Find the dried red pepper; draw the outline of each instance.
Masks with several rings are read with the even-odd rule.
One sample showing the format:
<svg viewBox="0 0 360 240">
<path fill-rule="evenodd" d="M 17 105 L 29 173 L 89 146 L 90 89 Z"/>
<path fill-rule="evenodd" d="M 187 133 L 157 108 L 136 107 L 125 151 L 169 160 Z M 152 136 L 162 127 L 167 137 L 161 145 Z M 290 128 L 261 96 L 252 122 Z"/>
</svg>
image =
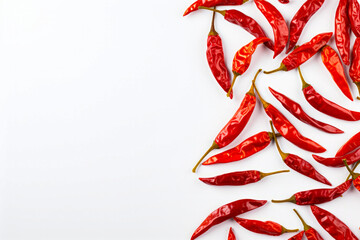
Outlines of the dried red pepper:
<svg viewBox="0 0 360 240">
<path fill-rule="evenodd" d="M 323 34 L 319 34 L 314 37 L 308 42 L 298 47 L 282 60 L 280 67 L 274 70 L 270 71 L 264 71 L 265 74 L 270 74 L 279 71 L 289 71 L 296 68 L 308 60 L 318 52 L 330 39 L 332 35 L 332 33 L 321 33 Z"/>
<path fill-rule="evenodd" d="M 337 48 L 343 61 L 345 65 L 349 65 L 350 63 L 350 21 L 348 16 L 349 8 L 349 1 L 347 0 L 340 0 L 335 14 L 335 40 Z"/>
<path fill-rule="evenodd" d="M 278 0 L 280 3 L 285 4 L 289 3 L 289 0 Z"/>
<path fill-rule="evenodd" d="M 331 213 L 321 208 L 314 205 L 310 207 L 313 214 L 319 223 L 334 239 L 339 240 L 359 240 L 349 228 L 349 227 L 334 215 Z"/>
<path fill-rule="evenodd" d="M 256 103 L 256 99 L 253 86 L 246 94 L 239 108 L 231 119 L 219 133 L 215 139 L 212 145 L 208 150 L 202 157 L 198 162 L 193 169 L 193 172 L 195 172 L 197 168 L 201 163 L 201 162 L 206 156 L 210 152 L 215 149 L 219 149 L 224 147 L 231 143 L 242 131 L 248 122 L 254 110 Z M 258 72 L 255 77 L 256 78 L 259 73 Z"/>
<path fill-rule="evenodd" d="M 331 186 L 332 184 L 311 165 L 310 163 L 296 155 L 295 154 L 285 153 L 282 151 L 277 140 L 276 135 L 275 137 L 275 141 L 278 152 L 279 152 L 282 159 L 287 166 L 303 175 L 313 179 L 320 182 Z M 274 128 L 271 121 L 270 123 L 272 131 L 274 131 Z"/>
<path fill-rule="evenodd" d="M 236 238 L 235 233 L 234 233 L 232 228 L 230 227 L 228 236 L 228 240 L 236 240 Z"/>
<path fill-rule="evenodd" d="M 304 235 L 304 231 L 302 231 L 292 237 L 287 240 L 302 240 L 302 239 Z"/>
<path fill-rule="evenodd" d="M 262 206 L 268 202 L 265 200 L 242 199 L 241 199 L 227 204 L 222 206 L 211 213 L 201 224 L 195 231 L 192 236 L 191 240 L 195 239 L 204 233 L 212 227 L 223 222 L 227 220 L 235 217 L 246 212 L 256 209 Z"/>
<path fill-rule="evenodd" d="M 356 121 L 360 120 L 360 112 L 353 111 L 342 107 L 335 103 L 325 98 L 321 95 L 309 84 L 304 80 L 300 67 L 298 67 L 299 75 L 301 79 L 302 83 L 302 90 L 306 100 L 308 101 L 310 105 L 314 107 L 317 110 L 332 117 L 344 120 L 351 121 Z"/>
<path fill-rule="evenodd" d="M 256 79 L 253 80 L 253 85 L 257 93 L 259 98 L 262 103 L 266 113 L 272 120 L 275 127 L 283 137 L 297 146 L 305 150 L 313 152 L 323 152 L 327 150 L 317 143 L 303 136 L 280 111 L 270 104 L 263 99 L 259 93 L 256 87 L 255 82 Z"/>
<path fill-rule="evenodd" d="M 353 48 L 352 53 L 352 58 L 351 65 L 349 71 L 349 75 L 350 77 L 357 87 L 360 94 L 360 38 L 356 38 Z M 357 98 L 358 99 L 360 99 L 360 95 Z"/>
<path fill-rule="evenodd" d="M 359 173 L 355 173 L 352 169 L 351 170 L 346 160 L 344 160 L 344 163 L 351 176 L 353 180 L 353 184 L 355 188 L 359 191 L 360 191 L 360 175 Z M 355 165 L 354 170 L 356 167 Z"/>
<path fill-rule="evenodd" d="M 332 76 L 333 79 L 337 85 L 344 95 L 352 101 L 353 101 L 353 98 L 351 93 L 350 88 L 347 82 L 343 66 L 340 58 L 334 49 L 333 49 L 328 45 L 327 45 L 322 48 L 321 53 L 322 61 Z"/>
<path fill-rule="evenodd" d="M 194 11 L 198 10 L 200 6 L 207 7 L 213 7 L 223 5 L 241 5 L 249 0 L 198 0 L 196 1 L 188 7 L 183 15 L 184 16 L 185 16 Z"/>
<path fill-rule="evenodd" d="M 227 163 L 241 160 L 246 158 L 262 150 L 268 146 L 271 142 L 273 138 L 273 134 L 269 132 L 263 131 L 250 137 L 242 142 L 237 146 L 233 148 L 213 156 L 206 160 L 202 165 L 209 165 L 221 163 Z"/>
<path fill-rule="evenodd" d="M 274 58 L 283 51 L 283 50 L 286 46 L 288 40 L 289 32 L 286 22 L 281 13 L 270 3 L 264 0 L 254 0 L 255 3 L 257 7 L 262 13 L 270 24 L 273 30 L 274 36 Z"/>
<path fill-rule="evenodd" d="M 296 232 L 300 231 L 298 230 L 300 229 L 288 229 L 277 223 L 272 221 L 268 221 L 264 222 L 263 221 L 253 220 L 235 217 L 234 220 L 240 225 L 246 229 L 252 232 L 274 236 L 279 236 L 285 233 Z"/>
<path fill-rule="evenodd" d="M 289 45 L 286 53 L 289 53 L 295 46 L 306 24 L 310 19 L 320 8 L 324 2 L 326 0 L 307 0 L 300 8 L 294 16 L 290 24 L 290 30 Z"/>
<path fill-rule="evenodd" d="M 254 170 L 251 170 L 247 171 L 242 171 L 229 173 L 209 178 L 200 178 L 198 179 L 205 183 L 210 185 L 223 186 L 235 186 L 246 185 L 248 184 L 257 182 L 268 176 L 281 173 L 288 172 L 290 171 L 288 170 L 284 170 L 275 172 L 267 173 L 263 173 L 259 171 Z"/>
<path fill-rule="evenodd" d="M 343 131 L 333 126 L 319 121 L 311 117 L 307 114 L 306 113 L 298 103 L 289 98 L 283 94 L 276 91 L 269 87 L 270 91 L 273 95 L 283 106 L 286 109 L 294 116 L 301 121 L 319 129 L 326 132 L 335 134 L 342 133 L 343 133 Z"/>
<path fill-rule="evenodd" d="M 360 160 L 360 148 L 358 148 L 354 150 L 353 151 L 342 156 L 333 157 L 329 158 L 325 158 L 317 155 L 312 155 L 315 160 L 320 163 L 326 166 L 331 167 L 344 167 L 343 159 L 346 159 L 349 165 L 355 163 Z"/>
<path fill-rule="evenodd" d="M 334 188 L 326 189 L 315 189 L 296 193 L 288 199 L 282 200 L 273 200 L 271 201 L 275 203 L 279 203 L 290 202 L 299 205 L 308 205 L 319 204 L 331 201 L 339 197 L 347 191 L 350 187 L 352 183 L 352 180 L 349 180 Z"/>
<path fill-rule="evenodd" d="M 360 132 L 351 137 L 341 148 L 340 146 L 340 148 L 337 152 L 335 156 L 338 157 L 338 156 L 342 156 L 353 151 L 354 150 L 360 147 Z"/>
<path fill-rule="evenodd" d="M 297 211 L 296 209 L 293 209 L 301 221 L 304 227 L 304 231 L 306 236 L 308 240 L 323 240 L 323 239 L 317 231 L 312 227 L 308 225 Z"/>
<path fill-rule="evenodd" d="M 354 33 L 356 37 L 360 37 L 360 8 L 359 4 L 357 0 L 349 0 L 349 11 L 348 15 L 350 22 L 351 29 L 353 33 Z"/>
<path fill-rule="evenodd" d="M 224 19 L 231 23 L 238 25 L 257 38 L 263 37 L 267 37 L 264 31 L 260 25 L 252 18 L 239 11 L 234 9 L 226 10 L 217 10 L 205 7 L 199 7 L 199 9 L 205 9 L 219 13 L 224 16 Z M 270 41 L 264 42 L 264 43 L 269 49 L 273 50 L 274 48 L 274 44 Z"/>
<path fill-rule="evenodd" d="M 269 38 L 265 37 L 261 37 L 255 39 L 246 45 L 236 52 L 236 53 L 233 60 L 232 70 L 234 75 L 230 89 L 227 96 L 229 97 L 236 80 L 236 78 L 244 73 L 249 67 L 251 62 L 252 56 L 256 50 L 257 46 L 270 40 Z"/>
</svg>

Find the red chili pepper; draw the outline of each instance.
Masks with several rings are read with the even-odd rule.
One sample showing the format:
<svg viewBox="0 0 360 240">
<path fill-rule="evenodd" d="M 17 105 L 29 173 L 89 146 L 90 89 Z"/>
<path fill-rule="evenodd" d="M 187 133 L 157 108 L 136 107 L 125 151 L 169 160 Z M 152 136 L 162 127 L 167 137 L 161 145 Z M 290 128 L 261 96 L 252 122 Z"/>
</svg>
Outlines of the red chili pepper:
<svg viewBox="0 0 360 240">
<path fill-rule="evenodd" d="M 351 137 L 341 148 L 340 146 L 340 148 L 337 152 L 335 156 L 338 157 L 338 156 L 342 156 L 353 151 L 354 150 L 360 147 L 360 132 Z"/>
<path fill-rule="evenodd" d="M 323 239 L 320 235 L 314 228 L 310 226 L 305 222 L 301 216 L 297 211 L 296 209 L 293 209 L 301 221 L 304 227 L 304 231 L 306 236 L 308 240 L 323 240 Z"/>
<path fill-rule="evenodd" d="M 296 193 L 288 199 L 282 200 L 272 200 L 272 202 L 277 203 L 290 202 L 299 205 L 308 205 L 319 204 L 331 201 L 339 197 L 349 189 L 352 183 L 352 180 L 349 180 L 334 188 L 326 189 L 315 189 L 307 191 L 304 191 Z"/>
<path fill-rule="evenodd" d="M 256 220 L 252 220 L 241 218 L 235 217 L 234 220 L 240 225 L 246 229 L 252 232 L 274 236 L 279 236 L 285 233 L 296 232 L 300 231 L 298 230 L 300 229 L 287 229 L 281 225 L 277 223 L 272 221 L 268 221 L 264 222 Z"/>
<path fill-rule="evenodd" d="M 306 113 L 298 103 L 289 98 L 283 94 L 276 91 L 269 87 L 270 91 L 273 95 L 283 106 L 286 109 L 294 116 L 301 121 L 319 129 L 326 132 L 335 134 L 339 133 L 343 133 L 343 131 L 333 126 L 319 121 L 315 119 L 314 119 L 307 114 Z"/>
<path fill-rule="evenodd" d="M 212 145 L 208 150 L 202 157 L 195 166 L 192 171 L 195 172 L 197 168 L 208 153 L 215 149 L 219 149 L 224 147 L 231 143 L 242 131 L 248 122 L 254 110 L 256 103 L 256 99 L 253 87 L 251 87 L 249 91 L 246 93 L 244 98 L 239 108 L 234 115 L 221 131 L 219 132 Z M 259 73 L 259 71 L 255 77 L 256 78 Z"/>
<path fill-rule="evenodd" d="M 304 235 L 304 231 L 302 231 L 292 237 L 287 240 L 302 240 L 302 239 Z"/>
<path fill-rule="evenodd" d="M 345 65 L 349 65 L 350 63 L 350 21 L 348 16 L 349 10 L 349 1 L 347 0 L 340 0 L 335 15 L 335 42 L 341 57 Z"/>
<path fill-rule="evenodd" d="M 269 173 L 263 173 L 259 171 L 253 170 L 248 170 L 250 171 L 246 171 L 234 172 L 225 174 L 214 177 L 208 178 L 200 178 L 198 179 L 205 183 L 210 185 L 223 186 L 239 186 L 257 182 L 266 177 L 272 175 L 287 172 L 289 172 L 289 170 L 285 170 Z"/>
<path fill-rule="evenodd" d="M 228 236 L 228 240 L 236 240 L 236 237 L 234 233 L 232 228 L 230 227 Z"/>
<path fill-rule="evenodd" d="M 360 160 L 360 148 L 358 148 L 354 150 L 353 151 L 342 156 L 333 157 L 331 158 L 327 158 L 321 157 L 317 155 L 312 155 L 315 160 L 320 163 L 326 166 L 331 167 L 344 167 L 343 160 L 344 159 L 346 159 L 349 165 L 355 163 Z"/>
<path fill-rule="evenodd" d="M 332 76 L 333 79 L 339 88 L 343 93 L 346 97 L 353 101 L 353 98 L 348 84 L 346 78 L 343 66 L 339 56 L 338 55 L 334 49 L 332 49 L 329 45 L 325 45 L 322 49 L 321 53 L 322 61 Z"/>
<path fill-rule="evenodd" d="M 274 70 L 270 71 L 264 71 L 265 74 L 270 74 L 279 71 L 289 71 L 296 68 L 308 60 L 318 52 L 330 39 L 332 35 L 332 33 L 323 33 L 317 35 L 308 42 L 298 47 L 282 60 L 280 67 Z"/>
<path fill-rule="evenodd" d="M 222 206 L 211 213 L 201 224 L 195 231 L 192 236 L 191 240 L 195 239 L 204 233 L 212 227 L 236 216 L 263 206 L 267 201 L 265 200 L 241 199 L 243 200 L 238 200 L 227 204 Z"/>
<path fill-rule="evenodd" d="M 353 48 L 352 53 L 352 58 L 351 65 L 349 71 L 349 75 L 352 80 L 356 85 L 360 95 L 360 38 L 356 38 Z M 360 100 L 360 96 L 359 96 L 356 98 Z"/>
<path fill-rule="evenodd" d="M 275 138 L 275 142 L 279 153 L 285 164 L 294 170 L 308 177 L 320 182 L 331 186 L 332 184 L 322 175 L 318 172 L 316 170 L 310 163 L 296 155 L 295 154 L 285 153 L 282 151 L 277 140 L 276 135 Z M 270 122 L 270 123 L 272 131 L 274 131 L 274 128 L 271 121 Z"/>
<path fill-rule="evenodd" d="M 224 19 L 231 23 L 238 25 L 257 38 L 263 37 L 267 37 L 264 31 L 260 25 L 252 18 L 239 11 L 234 9 L 226 10 L 217 10 L 205 7 L 199 7 L 199 9 L 206 9 L 208 10 L 217 12 L 224 16 Z M 264 43 L 269 49 L 273 50 L 274 46 L 272 42 L 268 41 Z"/>
<path fill-rule="evenodd" d="M 253 80 L 253 85 L 257 93 L 259 98 L 262 103 L 266 113 L 272 120 L 275 127 L 283 137 L 297 146 L 305 150 L 313 152 L 323 152 L 327 150 L 317 143 L 303 136 L 280 111 L 270 104 L 263 99 L 259 93 L 256 87 L 255 82 L 256 79 Z"/>
<path fill-rule="evenodd" d="M 303 85 L 302 90 L 306 100 L 308 101 L 310 105 L 314 107 L 317 110 L 332 117 L 344 120 L 351 121 L 356 121 L 360 120 L 360 112 L 353 111 L 342 107 L 335 103 L 325 98 L 321 95 L 309 84 L 304 80 L 302 73 L 299 66 L 298 71 Z"/>
<path fill-rule="evenodd" d="M 221 5 L 241 5 L 249 0 L 198 0 L 188 7 L 183 15 L 184 16 L 185 16 L 194 11 L 198 10 L 200 6 L 209 7 L 213 7 Z"/>
<path fill-rule="evenodd" d="M 273 138 L 273 134 L 269 132 L 263 131 L 252 136 L 245 140 L 237 146 L 233 148 L 213 156 L 206 160 L 202 165 L 209 165 L 221 163 L 227 163 L 241 160 L 246 158 L 262 150 L 268 146 L 271 142 Z"/>
<path fill-rule="evenodd" d="M 359 240 L 349 228 L 349 227 L 334 215 L 331 213 L 321 208 L 314 205 L 310 207 L 313 214 L 319 223 L 334 239 L 339 240 Z"/>
<path fill-rule="evenodd" d="M 300 8 L 294 16 L 290 24 L 290 32 L 289 45 L 286 53 L 289 53 L 293 48 L 296 44 L 306 24 L 310 19 L 320 8 L 324 2 L 326 0 L 307 0 Z"/>
<path fill-rule="evenodd" d="M 254 0 L 255 3 L 257 7 L 262 13 L 270 24 L 273 30 L 274 36 L 274 58 L 283 51 L 283 50 L 286 46 L 288 39 L 289 35 L 289 31 L 285 20 L 280 12 L 270 3 L 264 0 Z"/>
<path fill-rule="evenodd" d="M 352 170 L 350 168 L 346 160 L 344 160 L 344 163 L 351 176 L 353 180 L 353 184 L 355 188 L 359 191 L 360 191 L 360 174 L 358 173 L 356 173 Z M 356 166 L 355 167 L 356 169 Z"/>
<path fill-rule="evenodd" d="M 349 0 L 349 11 L 348 15 L 350 22 L 351 29 L 353 33 L 354 33 L 356 37 L 360 37 L 360 8 L 359 4 L 357 0 Z"/>
<path fill-rule="evenodd" d="M 265 37 L 261 37 L 255 39 L 246 45 L 236 52 L 236 53 L 233 60 L 232 70 L 234 75 L 230 89 L 227 96 L 229 97 L 230 93 L 231 92 L 234 85 L 237 77 L 243 74 L 249 67 L 251 62 L 252 56 L 256 50 L 257 46 L 270 40 L 269 38 Z"/>
<path fill-rule="evenodd" d="M 279 0 L 280 3 L 285 4 L 289 3 L 289 0 Z"/>
</svg>

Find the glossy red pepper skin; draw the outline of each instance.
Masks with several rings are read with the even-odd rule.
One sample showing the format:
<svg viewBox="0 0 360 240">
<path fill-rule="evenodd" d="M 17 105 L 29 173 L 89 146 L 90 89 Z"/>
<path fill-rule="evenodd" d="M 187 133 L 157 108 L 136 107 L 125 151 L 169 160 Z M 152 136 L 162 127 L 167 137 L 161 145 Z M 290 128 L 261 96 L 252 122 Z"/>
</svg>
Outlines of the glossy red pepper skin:
<svg viewBox="0 0 360 240">
<path fill-rule="evenodd" d="M 349 139 L 344 145 L 340 147 L 335 156 L 338 157 L 338 156 L 342 156 L 353 151 L 354 150 L 360 147 L 360 132 L 359 132 Z"/>
<path fill-rule="evenodd" d="M 196 1 L 188 7 L 183 15 L 184 16 L 188 15 L 190 13 L 195 11 L 199 9 L 200 6 L 207 7 L 213 7 L 223 5 L 241 5 L 246 2 L 248 1 L 246 0 L 198 0 Z"/>
<path fill-rule="evenodd" d="M 349 71 L 349 75 L 352 80 L 356 85 L 360 95 L 360 38 L 356 38 L 353 48 L 352 53 L 352 58 L 351 65 Z M 360 96 L 357 98 L 360 99 Z"/>
<path fill-rule="evenodd" d="M 273 30 L 274 36 L 274 58 L 283 51 L 283 50 L 286 46 L 288 39 L 289 35 L 289 31 L 285 20 L 280 12 L 270 3 L 264 0 L 254 0 L 255 3 L 257 7 L 262 13 L 270 24 Z"/>
<path fill-rule="evenodd" d="M 357 0 L 349 0 L 349 12 L 348 14 L 350 22 L 351 29 L 353 33 L 354 33 L 356 37 L 360 37 L 360 8 L 359 4 Z"/>
<path fill-rule="evenodd" d="M 210 229 L 210 228 L 227 220 L 235 217 L 246 212 L 256 209 L 264 205 L 268 201 L 264 200 L 242 199 L 227 204 L 222 206 L 211 213 L 201 224 L 195 231 L 192 236 L 191 240 L 195 239 Z"/>
<path fill-rule="evenodd" d="M 358 148 L 354 150 L 353 151 L 342 156 L 333 157 L 331 158 L 327 158 L 321 157 L 317 155 L 312 155 L 315 160 L 320 163 L 326 166 L 331 167 L 343 167 L 345 166 L 343 162 L 344 159 L 346 159 L 348 164 L 350 165 L 360 160 L 360 148 Z"/>
<path fill-rule="evenodd" d="M 307 0 L 300 8 L 294 16 L 290 24 L 290 30 L 289 45 L 286 53 L 289 53 L 295 46 L 306 24 L 310 19 L 320 8 L 323 4 L 325 0 Z"/>
<path fill-rule="evenodd" d="M 311 117 L 307 114 L 306 113 L 299 104 L 291 99 L 285 95 L 281 93 L 280 93 L 269 87 L 270 92 L 271 92 L 276 99 L 281 103 L 284 108 L 288 110 L 291 114 L 301 121 L 310 125 L 325 132 L 334 134 L 343 133 L 343 131 L 333 126 L 319 121 Z"/>
<path fill-rule="evenodd" d="M 232 228 L 230 227 L 229 233 L 228 236 L 228 240 L 236 240 L 236 238 L 235 233 L 234 233 Z"/>
<path fill-rule="evenodd" d="M 349 65 L 350 63 L 350 21 L 348 15 L 349 5 L 349 1 L 347 0 L 340 0 L 335 14 L 335 40 L 337 48 L 343 61 L 345 65 Z"/>
<path fill-rule="evenodd" d="M 292 237 L 287 240 L 302 240 L 304 235 L 304 231 L 302 231 Z"/>
<path fill-rule="evenodd" d="M 235 217 L 234 220 L 240 225 L 246 229 L 252 232 L 274 236 L 279 236 L 287 232 L 294 232 L 298 231 L 298 229 L 294 230 L 289 230 L 285 228 L 281 225 L 275 222 L 271 221 L 266 221 L 266 222 L 255 220 L 246 219 Z"/>
<path fill-rule="evenodd" d="M 227 163 L 241 160 L 246 158 L 262 150 L 268 146 L 271 142 L 273 138 L 272 133 L 267 132 L 263 131 L 252 136 L 242 142 L 237 146 L 224 152 L 215 155 L 206 160 L 202 165 L 209 165 L 221 163 Z"/>
<path fill-rule="evenodd" d="M 351 93 L 350 88 L 347 82 L 344 69 L 340 58 L 334 49 L 333 49 L 328 45 L 327 45 L 322 48 L 321 55 L 322 61 L 326 68 L 327 68 L 336 84 L 342 92 L 346 97 L 353 101 L 353 98 Z"/>
<path fill-rule="evenodd" d="M 339 240 L 359 240 L 349 228 L 346 224 L 345 224 L 333 214 L 321 208 L 314 205 L 310 207 L 313 214 L 319 223 L 334 239 Z"/>
</svg>

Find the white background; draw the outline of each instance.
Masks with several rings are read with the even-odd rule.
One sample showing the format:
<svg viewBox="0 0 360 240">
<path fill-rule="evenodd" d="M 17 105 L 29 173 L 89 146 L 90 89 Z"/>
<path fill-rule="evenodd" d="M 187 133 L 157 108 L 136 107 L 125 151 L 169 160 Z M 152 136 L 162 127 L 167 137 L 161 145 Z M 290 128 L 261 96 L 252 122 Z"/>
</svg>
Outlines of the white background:
<svg viewBox="0 0 360 240">
<path fill-rule="evenodd" d="M 203 184 L 197 178 L 233 171 L 255 169 L 267 172 L 288 168 L 283 163 L 273 144 L 260 153 L 240 162 L 215 166 L 202 166 L 197 174 L 190 173 L 194 164 L 211 144 L 215 136 L 237 109 L 256 71 L 261 67 L 266 70 L 278 67 L 285 53 L 272 60 L 272 53 L 262 45 L 258 48 L 248 71 L 236 80 L 234 100 L 228 99 L 212 77 L 205 58 L 206 41 L 210 26 L 211 12 L 199 11 L 185 17 L 181 16 L 191 1 L 167 1 L 65 0 L 61 1 L 35 0 L 0 0 L 0 240 L 116 239 L 141 240 L 190 239 L 193 232 L 209 213 L 225 203 L 244 198 L 267 199 L 284 199 L 301 190 L 327 187 L 295 172 L 269 177 L 258 183 L 241 187 L 216 187 Z M 359 123 L 340 121 L 320 113 L 307 104 L 302 94 L 300 81 L 295 70 L 258 77 L 258 86 L 265 99 L 279 108 L 302 133 L 329 149 L 321 156 L 332 156 L 345 141 L 360 130 Z M 242 216 L 252 219 L 277 221 L 288 228 L 303 228 L 292 210 L 295 206 L 307 221 L 320 232 L 324 239 L 331 238 L 316 221 L 307 206 L 269 203 L 263 207 Z M 338 89 L 317 55 L 302 66 L 304 76 L 320 93 L 343 106 L 360 111 L 359 101 L 350 102 Z M 286 94 L 301 104 L 307 113 L 314 117 L 343 129 L 346 134 L 332 135 L 322 132 L 295 119 L 269 93 L 267 86 Z M 340 217 L 359 236 L 360 193 L 352 188 L 343 197 L 320 206 Z M 254 38 L 246 31 L 225 21 L 218 15 L 216 21 L 216 27 L 223 40 L 227 64 L 230 69 L 234 52 Z M 320 32 L 333 31 L 334 17 L 337 1 L 328 0 L 305 28 L 298 43 L 303 44 Z M 327 168 L 314 161 L 309 154 L 281 138 L 280 143 L 284 151 L 297 154 L 308 160 L 336 186 L 346 179 L 347 170 Z M 233 226 L 238 239 L 276 239 L 271 237 L 251 233 L 230 220 L 211 229 L 198 239 L 226 239 L 229 227 Z M 248 125 L 240 136 L 227 149 L 235 146 L 246 138 L 262 130 L 269 130 L 268 119 L 259 103 Z M 269 37 L 273 38 L 271 27 L 251 0 L 246 5 L 234 7 L 253 17 L 262 25 Z M 289 22 L 303 1 L 293 1 L 286 6 L 271 0 Z M 351 84 L 353 96 L 357 94 L 355 86 Z M 287 239 L 292 235 L 288 234 L 277 239 Z"/>
</svg>

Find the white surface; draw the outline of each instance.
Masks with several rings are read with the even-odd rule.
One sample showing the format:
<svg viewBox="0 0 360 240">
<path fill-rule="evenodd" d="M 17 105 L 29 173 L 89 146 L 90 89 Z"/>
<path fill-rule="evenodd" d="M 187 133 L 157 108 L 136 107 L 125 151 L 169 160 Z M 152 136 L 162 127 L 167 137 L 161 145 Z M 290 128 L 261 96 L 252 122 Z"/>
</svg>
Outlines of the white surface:
<svg viewBox="0 0 360 240">
<path fill-rule="evenodd" d="M 259 183 L 241 187 L 211 187 L 196 180 L 201 176 L 209 176 L 237 170 L 257 169 L 263 171 L 286 169 L 273 145 L 253 157 L 240 162 L 216 166 L 201 167 L 198 174 L 191 173 L 192 166 L 209 146 L 217 133 L 234 113 L 250 85 L 250 81 L 259 67 L 269 70 L 279 66 L 284 53 L 272 61 L 272 53 L 262 45 L 256 52 L 250 68 L 235 84 L 235 99 L 230 102 L 212 77 L 205 58 L 206 40 L 210 25 L 211 12 L 199 11 L 183 18 L 182 13 L 192 1 L 157 1 L 75 0 L 52 1 L 42 0 L 1 0 L 0 13 L 0 240 L 126 239 L 131 240 L 154 239 L 189 239 L 193 232 L 209 213 L 224 204 L 241 198 L 272 199 L 286 198 L 298 191 L 326 186 L 293 172 L 267 178 Z M 360 129 L 359 123 L 340 121 L 319 113 L 306 103 L 300 90 L 301 84 L 296 71 L 278 73 L 270 76 L 259 75 L 258 86 L 265 99 L 279 108 L 303 133 L 329 149 L 321 156 L 332 156 L 341 144 Z M 326 240 L 331 238 L 318 224 L 308 208 L 289 204 L 268 204 L 258 210 L 242 215 L 247 218 L 276 221 L 291 229 L 302 227 L 292 210 L 295 206 L 310 225 L 314 226 Z M 337 88 L 317 55 L 303 66 L 304 77 L 323 95 L 346 107 L 360 111 L 359 101 L 350 102 Z M 269 94 L 268 85 L 298 101 L 311 116 L 332 124 L 346 131 L 343 135 L 330 135 L 319 131 L 295 119 Z M 351 188 L 344 197 L 320 206 L 338 215 L 359 236 L 360 193 Z M 223 40 L 227 62 L 229 69 L 234 52 L 254 38 L 237 26 L 227 23 L 219 15 L 215 24 Z M 333 31 L 333 18 L 337 1 L 326 1 L 321 10 L 313 17 L 301 36 L 299 43 L 304 43 L 320 32 Z M 336 186 L 347 176 L 346 170 L 326 168 L 313 160 L 310 154 L 281 139 L 283 151 L 295 153 L 307 159 Z M 199 239 L 226 239 L 229 226 L 233 226 L 238 239 L 271 239 L 275 238 L 250 233 L 230 220 L 211 229 Z M 232 147 L 260 130 L 269 130 L 268 118 L 258 104 L 249 124 L 236 141 L 225 149 Z M 253 2 L 236 8 L 252 16 L 263 26 L 270 38 L 273 38 L 272 30 Z M 286 6 L 272 0 L 289 23 L 293 15 L 304 1 L 293 1 Z M 291 235 L 287 234 L 276 239 L 288 239 Z M 352 92 L 356 97 L 356 89 L 352 83 Z"/>
</svg>

